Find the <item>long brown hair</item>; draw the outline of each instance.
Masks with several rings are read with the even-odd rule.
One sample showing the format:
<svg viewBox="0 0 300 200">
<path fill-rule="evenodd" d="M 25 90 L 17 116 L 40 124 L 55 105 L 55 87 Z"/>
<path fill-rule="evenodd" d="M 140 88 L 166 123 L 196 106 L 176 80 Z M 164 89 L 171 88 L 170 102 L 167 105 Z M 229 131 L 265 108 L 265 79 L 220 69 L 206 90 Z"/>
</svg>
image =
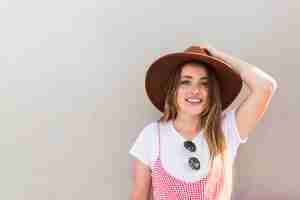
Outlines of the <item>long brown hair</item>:
<svg viewBox="0 0 300 200">
<path fill-rule="evenodd" d="M 183 63 L 174 70 L 165 86 L 164 91 L 166 95 L 163 115 L 158 121 L 162 123 L 176 119 L 178 106 L 177 101 L 177 90 L 179 86 L 182 70 L 186 64 L 190 64 L 205 68 L 208 76 L 208 100 L 203 112 L 199 116 L 200 123 L 203 127 L 203 132 L 209 148 L 210 156 L 209 162 L 210 164 L 210 172 L 207 190 L 210 192 L 212 187 L 214 189 L 215 184 L 219 184 L 221 180 L 222 170 L 225 179 L 224 186 L 219 199 L 230 199 L 232 188 L 232 161 L 229 159 L 228 150 L 222 128 L 222 107 L 219 83 L 212 67 L 207 63 L 196 60 L 192 60 Z"/>
</svg>

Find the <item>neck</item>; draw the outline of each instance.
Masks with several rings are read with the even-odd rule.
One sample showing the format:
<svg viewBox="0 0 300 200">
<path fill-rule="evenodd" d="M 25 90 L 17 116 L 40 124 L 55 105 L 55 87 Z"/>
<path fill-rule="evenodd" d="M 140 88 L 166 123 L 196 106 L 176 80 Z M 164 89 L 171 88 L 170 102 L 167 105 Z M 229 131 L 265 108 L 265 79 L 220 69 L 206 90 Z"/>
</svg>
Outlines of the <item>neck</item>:
<svg viewBox="0 0 300 200">
<path fill-rule="evenodd" d="M 197 134 L 201 128 L 201 126 L 200 121 L 198 116 L 186 116 L 178 115 L 174 121 L 174 126 L 178 132 L 184 136 L 186 138 L 192 138 L 197 135 Z"/>
</svg>

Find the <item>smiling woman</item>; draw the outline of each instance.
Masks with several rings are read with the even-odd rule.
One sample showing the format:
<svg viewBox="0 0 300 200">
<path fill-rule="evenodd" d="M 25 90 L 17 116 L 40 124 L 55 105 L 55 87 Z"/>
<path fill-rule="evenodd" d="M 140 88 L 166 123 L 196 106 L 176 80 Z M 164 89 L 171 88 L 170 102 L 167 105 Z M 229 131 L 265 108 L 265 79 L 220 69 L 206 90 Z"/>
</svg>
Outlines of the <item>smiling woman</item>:
<svg viewBox="0 0 300 200">
<path fill-rule="evenodd" d="M 207 82 L 208 77 L 206 75 L 201 77 L 200 78 L 194 77 L 190 75 L 184 75 L 181 77 L 180 86 L 180 87 L 186 90 L 187 90 L 192 86 L 193 82 L 196 82 L 193 80 L 194 78 L 197 82 L 198 78 L 200 81 L 195 83 L 196 85 L 196 90 L 199 86 L 199 90 L 203 89 L 207 89 L 208 87 L 208 80 Z M 203 97 L 191 96 L 185 99 L 191 103 L 199 103 L 203 102 Z M 184 68 L 183 70 L 184 72 L 182 73 L 184 74 L 186 73 L 185 71 L 190 70 L 191 66 L 192 68 L 193 66 L 192 62 L 189 66 Z M 195 66 L 197 67 L 195 68 L 199 70 L 199 67 Z M 191 72 L 187 72 L 188 73 L 193 73 Z M 204 73 L 206 74 L 206 72 Z M 200 69 L 201 71 L 201 68 Z"/>
<path fill-rule="evenodd" d="M 233 101 L 242 88 L 242 81 L 249 80 L 247 74 L 254 76 L 250 71 L 234 70 L 232 65 L 247 65 L 241 61 L 237 61 L 230 57 L 231 66 L 215 56 L 215 51 L 211 48 L 192 46 L 183 52 L 170 54 L 161 57 L 152 64 L 146 73 L 146 88 L 147 94 L 154 106 L 163 113 L 162 117 L 158 120 L 150 123 L 143 129 L 130 150 L 130 154 L 136 158 L 134 162 L 134 186 L 131 196 L 131 200 L 148 200 L 152 189 L 154 199 L 179 200 L 214 200 L 218 199 L 229 200 L 232 192 L 232 168 L 239 144 L 247 142 L 248 135 L 241 131 L 249 128 L 244 117 L 249 109 L 258 111 L 263 104 L 265 109 L 274 91 L 268 89 L 272 81 L 261 78 L 267 76 L 263 74 L 256 74 L 258 81 L 265 83 L 259 87 L 252 86 L 255 90 L 242 105 L 227 112 L 223 112 Z M 257 119 L 254 114 L 251 119 Z M 238 73 L 243 71 L 243 76 Z"/>
<path fill-rule="evenodd" d="M 181 74 L 180 78 L 179 85 L 177 85 L 177 90 L 176 94 L 177 94 L 176 104 L 177 108 L 176 109 L 184 111 L 185 109 L 187 113 L 191 112 L 195 114 L 196 116 L 200 114 L 205 107 L 206 102 L 207 104 L 208 87 L 207 78 L 208 80 L 207 74 L 207 70 L 204 65 L 197 63 L 193 63 L 185 63 L 181 68 Z M 203 79 L 206 80 L 207 81 L 203 81 Z M 191 109 L 187 111 L 186 109 Z"/>
</svg>

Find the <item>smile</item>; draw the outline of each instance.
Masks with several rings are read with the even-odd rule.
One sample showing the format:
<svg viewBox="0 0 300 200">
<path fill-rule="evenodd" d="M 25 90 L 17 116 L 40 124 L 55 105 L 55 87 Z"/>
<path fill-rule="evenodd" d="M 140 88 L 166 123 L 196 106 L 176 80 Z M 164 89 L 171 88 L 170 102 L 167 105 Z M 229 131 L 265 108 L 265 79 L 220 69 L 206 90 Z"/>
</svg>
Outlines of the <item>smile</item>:
<svg viewBox="0 0 300 200">
<path fill-rule="evenodd" d="M 195 104 L 199 104 L 202 103 L 203 100 L 201 99 L 185 99 L 187 102 L 193 105 Z"/>
</svg>

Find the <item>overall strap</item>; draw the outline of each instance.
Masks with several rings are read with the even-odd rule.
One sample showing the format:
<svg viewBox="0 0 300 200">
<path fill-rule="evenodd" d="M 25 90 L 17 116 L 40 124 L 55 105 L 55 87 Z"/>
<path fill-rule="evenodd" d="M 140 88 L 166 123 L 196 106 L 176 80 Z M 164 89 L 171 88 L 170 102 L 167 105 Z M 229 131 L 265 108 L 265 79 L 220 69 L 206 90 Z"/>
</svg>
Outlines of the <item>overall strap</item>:
<svg viewBox="0 0 300 200">
<path fill-rule="evenodd" d="M 157 121 L 158 131 L 158 155 L 160 158 L 160 123 L 161 122 Z"/>
</svg>

